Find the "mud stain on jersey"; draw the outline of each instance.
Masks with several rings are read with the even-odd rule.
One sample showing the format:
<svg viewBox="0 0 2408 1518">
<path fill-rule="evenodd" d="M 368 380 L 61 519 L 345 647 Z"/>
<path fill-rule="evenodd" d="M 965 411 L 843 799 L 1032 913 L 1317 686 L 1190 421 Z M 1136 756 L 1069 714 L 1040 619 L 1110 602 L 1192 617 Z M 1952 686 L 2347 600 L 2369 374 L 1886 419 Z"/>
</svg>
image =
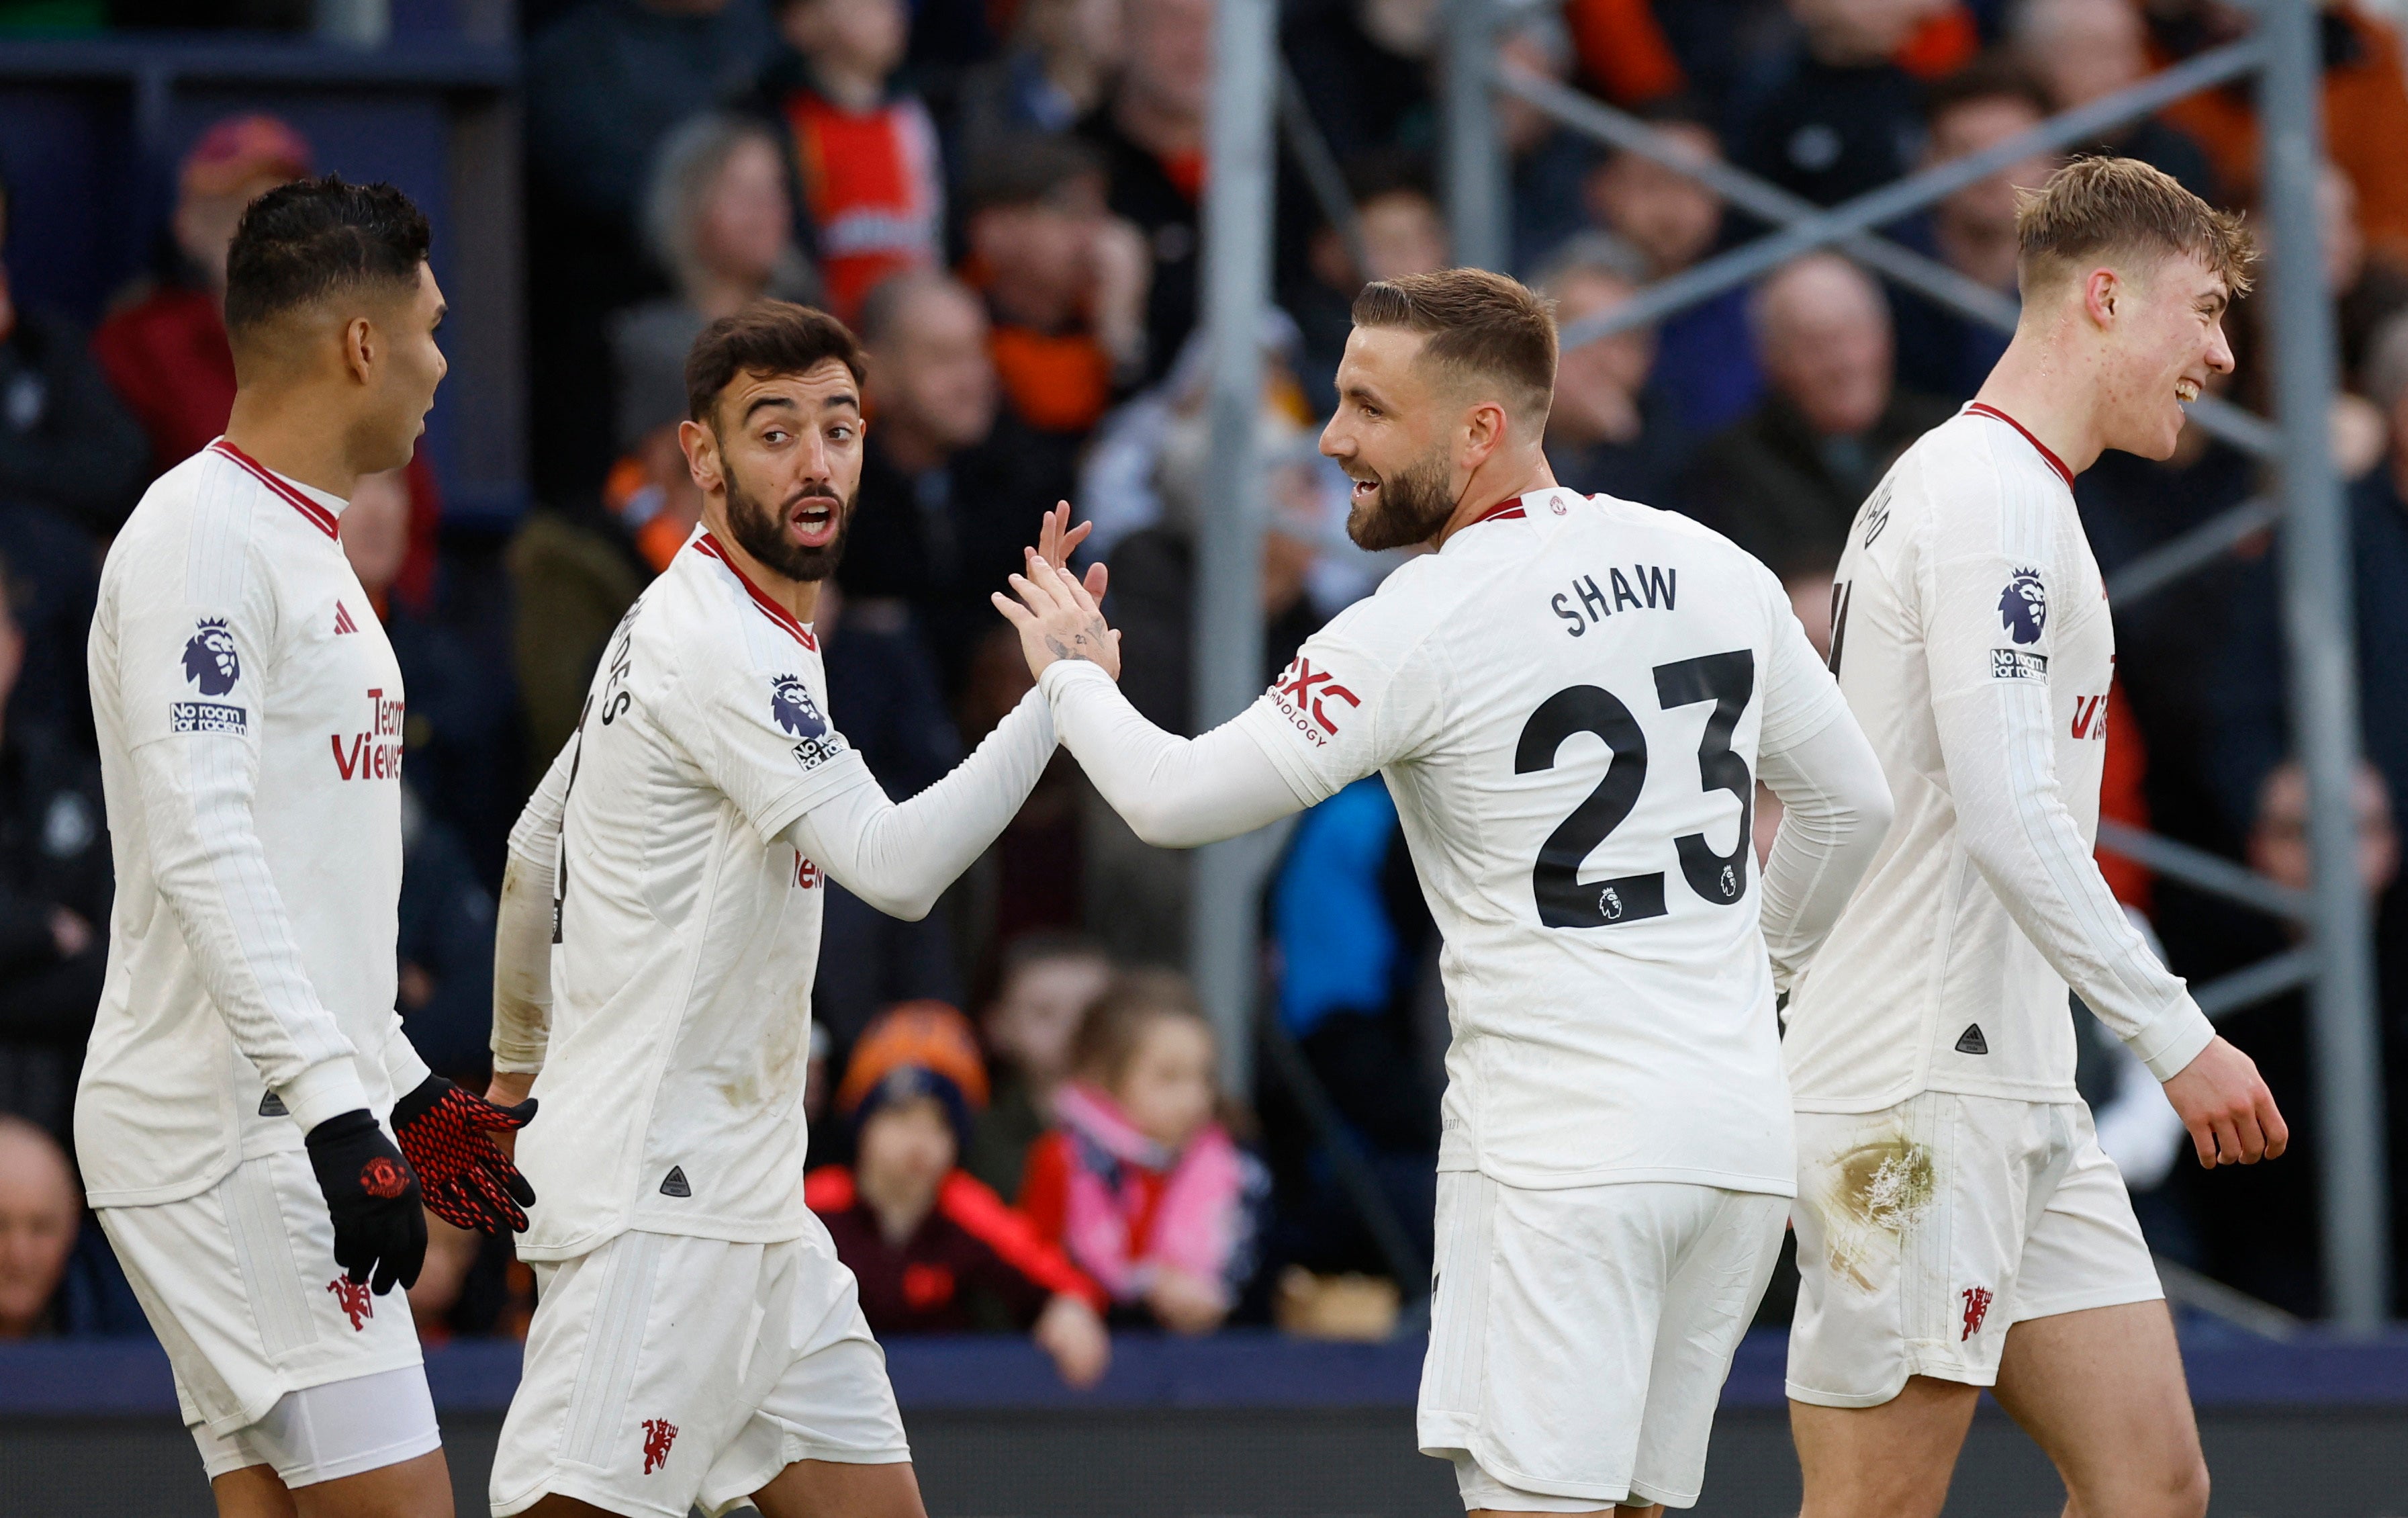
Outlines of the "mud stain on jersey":
<svg viewBox="0 0 2408 1518">
<path fill-rule="evenodd" d="M 1928 1211 L 1937 1193 L 1937 1178 L 1931 1150 L 1903 1135 L 1869 1141 L 1841 1154 L 1828 1164 L 1826 1177 L 1833 1203 L 1828 1259 L 1834 1273 L 1870 1293 L 1877 1288 L 1869 1269 L 1877 1256 L 1894 1254 L 1903 1232 Z"/>
</svg>

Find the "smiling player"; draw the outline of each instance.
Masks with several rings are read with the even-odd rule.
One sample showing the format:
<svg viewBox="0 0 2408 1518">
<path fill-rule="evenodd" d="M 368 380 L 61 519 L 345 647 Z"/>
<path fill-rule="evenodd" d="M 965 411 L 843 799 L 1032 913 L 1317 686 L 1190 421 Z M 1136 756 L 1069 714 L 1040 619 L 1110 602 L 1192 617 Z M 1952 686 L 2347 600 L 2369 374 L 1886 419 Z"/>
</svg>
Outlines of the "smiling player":
<svg viewBox="0 0 2408 1518">
<path fill-rule="evenodd" d="M 704 500 L 701 528 L 619 625 L 595 675 L 580 725 L 513 831 L 497 930 L 494 1093 L 516 1100 L 538 1083 L 548 1113 L 519 1155 L 543 1194 L 520 1254 L 535 1263 L 542 1292 L 492 1475 L 494 1512 L 719 1513 L 750 1498 L 767 1517 L 916 1518 L 921 1509 L 896 1402 L 848 1272 L 805 1198 L 805 1091 L 811 982 L 821 946 L 824 874 L 891 915 L 918 918 L 1017 813 L 1056 745 L 1047 703 L 1032 692 L 951 775 L 895 806 L 833 722 L 813 619 L 823 581 L 836 569 L 860 485 L 863 356 L 850 330 L 820 311 L 764 300 L 707 328 L 689 355 L 683 447 Z M 1057 561 L 1085 535 L 1048 515 L 1039 548 Z"/>
<path fill-rule="evenodd" d="M 1548 303 L 1503 275 L 1460 269 L 1370 283 L 1358 298 L 1322 449 L 1355 482 L 1348 534 L 1364 548 L 1429 546 L 1305 643 L 1285 674 L 1243 715 L 1192 741 L 1154 729 L 1116 688 L 1117 647 L 1084 589 L 1041 564 L 1015 582 L 1025 604 L 1007 606 L 1068 745 L 1105 797 L 1149 844 L 1184 847 L 1250 831 L 1380 772 L 1394 795 L 1420 885 L 1442 933 L 1449 1020 L 1430 1345 L 1420 1389 L 1419 1446 L 1455 1464 L 1464 1507 L 1475 1512 L 1585 1512 L 1696 1503 L 1718 1393 L 1780 1250 L 1796 1168 L 1773 1007 L 1776 988 L 1812 951 L 1872 855 L 1889 813 L 1880 771 L 1770 571 L 1715 534 L 1674 513 L 1557 487 L 1541 446 L 1555 376 L 1556 333 Z M 1750 831 L 1758 776 L 1790 807 L 1759 881 Z M 1777 902 L 1784 928 L 1769 959 L 1756 913 Z"/>
<path fill-rule="evenodd" d="M 2063 168 L 2019 212 L 2021 325 L 1974 403 L 1908 449 L 1859 512 L 1837 575 L 1830 659 L 1842 689 L 1881 757 L 1898 804 L 1887 844 L 1791 1000 L 1784 1048 L 1799 1113 L 1799 1261 L 1804 1281 L 1790 1345 L 1788 1387 L 1810 1518 L 1919 1518 L 1939 1512 L 1981 1387 L 1987 1386 L 2057 1464 L 2078 1514 L 2197 1518 L 2208 1488 L 2169 1312 L 2124 1186 L 2076 1092 L 2068 985 L 2161 1080 L 2207 1165 L 2281 1154 L 2286 1131 L 2250 1060 L 2221 1038 L 2123 916 L 2092 858 L 2114 652 L 2105 590 L 2076 511 L 2071 480 L 2106 448 L 2166 458 L 2208 376 L 2233 367 L 2220 324 L 2254 257 L 2245 230 L 2155 169 L 2128 159 L 2091 158 Z"/>
</svg>

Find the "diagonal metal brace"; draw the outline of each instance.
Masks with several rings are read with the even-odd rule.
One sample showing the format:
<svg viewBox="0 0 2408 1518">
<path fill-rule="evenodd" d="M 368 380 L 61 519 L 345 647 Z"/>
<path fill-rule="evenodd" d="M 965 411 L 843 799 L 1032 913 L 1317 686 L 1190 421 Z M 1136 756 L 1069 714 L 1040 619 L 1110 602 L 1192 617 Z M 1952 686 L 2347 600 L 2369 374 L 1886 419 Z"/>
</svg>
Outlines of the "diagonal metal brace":
<svg viewBox="0 0 2408 1518">
<path fill-rule="evenodd" d="M 1562 335 L 1567 347 L 1647 325 L 1751 281 L 1791 258 L 1904 216 L 2028 157 L 2067 148 L 2169 103 L 2261 66 L 2265 46 L 2255 35 L 2198 55 L 2129 88 L 2055 117 L 1978 152 L 1938 165 L 1751 241 L 1642 291 L 1632 300 L 1574 325 Z"/>
<path fill-rule="evenodd" d="M 2206 850 L 2103 818 L 2098 826 L 2098 846 L 2145 866 L 2188 887 L 2268 914 L 2305 922 L 2314 917 L 2310 893 L 2283 884 Z"/>
<path fill-rule="evenodd" d="M 1823 216 L 1824 208 L 1717 157 L 1699 155 L 1638 118 L 1510 61 L 1497 70 L 1496 85 L 1572 130 L 1647 158 L 1691 178 L 1756 219 L 1793 227 Z M 1951 310 L 2000 331 L 2013 332 L 2019 319 L 2020 302 L 1920 253 L 1869 231 L 1854 231 L 1834 240 L 1850 258 Z M 2206 397 L 2188 408 L 2191 416 L 2214 435 L 2258 456 L 2270 455 L 2276 438 L 2271 425 L 2228 401 Z M 1568 349 L 1610 334 L 1584 322 L 1564 330 L 1561 346 Z"/>
</svg>

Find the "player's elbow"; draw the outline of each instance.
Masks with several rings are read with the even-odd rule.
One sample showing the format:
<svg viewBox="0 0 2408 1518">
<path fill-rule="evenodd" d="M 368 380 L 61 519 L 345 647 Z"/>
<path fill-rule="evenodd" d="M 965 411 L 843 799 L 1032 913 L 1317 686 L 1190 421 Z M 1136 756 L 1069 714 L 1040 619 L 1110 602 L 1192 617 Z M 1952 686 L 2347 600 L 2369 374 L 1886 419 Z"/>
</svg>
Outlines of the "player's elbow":
<svg viewBox="0 0 2408 1518">
<path fill-rule="evenodd" d="M 1170 849 L 1191 849 L 1212 841 L 1175 808 L 1157 805 L 1140 805 L 1123 812 L 1124 819 L 1141 842 L 1153 847 Z"/>
<path fill-rule="evenodd" d="M 1855 802 L 1858 819 L 1857 833 L 1867 850 L 1877 849 L 1884 841 L 1895 819 L 1896 811 L 1895 801 L 1885 782 L 1868 786 Z"/>
<path fill-rule="evenodd" d="M 852 888 L 855 894 L 882 914 L 908 922 L 917 922 L 926 918 L 933 909 L 941 888 L 929 889 L 899 884 L 877 889 Z"/>
</svg>

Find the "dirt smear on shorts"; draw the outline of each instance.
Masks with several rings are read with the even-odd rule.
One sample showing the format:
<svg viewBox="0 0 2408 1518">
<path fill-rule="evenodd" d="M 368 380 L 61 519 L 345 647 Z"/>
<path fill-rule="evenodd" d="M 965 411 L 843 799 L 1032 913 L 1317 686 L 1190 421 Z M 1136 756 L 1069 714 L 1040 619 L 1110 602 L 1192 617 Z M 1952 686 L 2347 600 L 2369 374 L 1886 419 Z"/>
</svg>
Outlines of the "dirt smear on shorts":
<svg viewBox="0 0 2408 1518">
<path fill-rule="evenodd" d="M 1902 1233 L 1929 1208 L 1937 1193 L 1936 1167 L 1929 1149 L 1900 1134 L 1863 1143 L 1834 1157 L 1825 1167 L 1829 1198 L 1828 1256 L 1832 1271 L 1868 1292 L 1877 1289 L 1868 1270 L 1877 1253 L 1891 1253 Z"/>
</svg>

